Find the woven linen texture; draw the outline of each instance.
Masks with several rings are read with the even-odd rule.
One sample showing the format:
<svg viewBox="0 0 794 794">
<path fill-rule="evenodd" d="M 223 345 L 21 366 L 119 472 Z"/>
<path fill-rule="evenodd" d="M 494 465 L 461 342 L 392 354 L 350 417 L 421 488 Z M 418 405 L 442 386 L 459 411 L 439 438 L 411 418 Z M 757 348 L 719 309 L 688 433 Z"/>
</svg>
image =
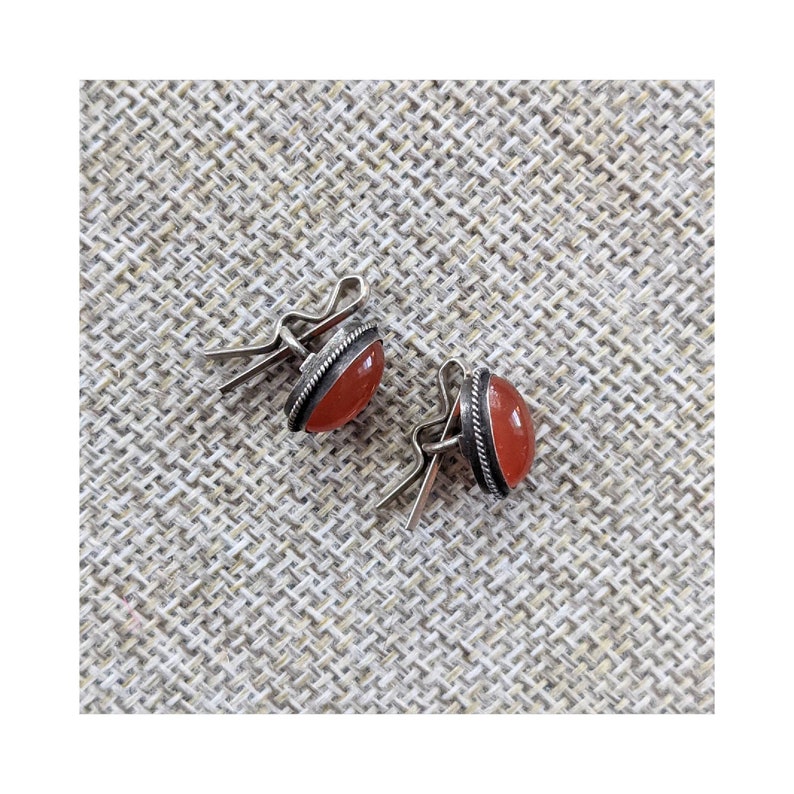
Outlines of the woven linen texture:
<svg viewBox="0 0 794 794">
<path fill-rule="evenodd" d="M 709 83 L 613 82 L 97 82 L 81 83 L 81 326 L 80 705 L 83 712 L 712 712 L 714 707 L 713 660 L 713 86 Z M 250 343 L 270 333 L 280 312 L 320 307 L 339 276 L 366 275 L 373 295 L 361 318 L 379 321 L 387 359 L 383 383 L 363 415 L 339 431 L 320 435 L 287 432 L 282 406 L 299 370 L 292 360 L 223 398 L 216 388 L 244 364 L 204 360 L 206 345 Z M 482 495 L 460 454 L 447 454 L 419 529 L 405 532 L 410 497 L 378 513 L 373 503 L 410 466 L 409 430 L 438 406 L 435 369 L 452 354 L 510 379 L 526 397 L 537 426 L 537 458 L 528 480 L 502 502 Z"/>
</svg>

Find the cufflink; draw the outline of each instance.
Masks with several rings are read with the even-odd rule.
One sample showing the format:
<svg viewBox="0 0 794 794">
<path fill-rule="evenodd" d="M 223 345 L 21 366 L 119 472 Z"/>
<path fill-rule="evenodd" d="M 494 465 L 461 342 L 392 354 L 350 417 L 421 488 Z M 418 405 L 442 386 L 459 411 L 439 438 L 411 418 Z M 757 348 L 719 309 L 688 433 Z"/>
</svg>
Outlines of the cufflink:
<svg viewBox="0 0 794 794">
<path fill-rule="evenodd" d="M 439 469 L 443 453 L 457 447 L 469 463 L 476 481 L 483 492 L 500 499 L 506 497 L 528 474 L 533 464 L 535 452 L 535 432 L 530 412 L 523 398 L 513 384 L 482 366 L 471 372 L 460 359 L 452 358 L 443 363 L 436 374 L 443 410 L 437 415 L 417 425 L 410 434 L 415 466 L 378 503 L 377 508 L 385 507 L 422 477 L 422 484 L 406 524 L 407 530 L 417 527 Z M 461 384 L 457 387 L 452 380 L 456 369 Z"/>
</svg>

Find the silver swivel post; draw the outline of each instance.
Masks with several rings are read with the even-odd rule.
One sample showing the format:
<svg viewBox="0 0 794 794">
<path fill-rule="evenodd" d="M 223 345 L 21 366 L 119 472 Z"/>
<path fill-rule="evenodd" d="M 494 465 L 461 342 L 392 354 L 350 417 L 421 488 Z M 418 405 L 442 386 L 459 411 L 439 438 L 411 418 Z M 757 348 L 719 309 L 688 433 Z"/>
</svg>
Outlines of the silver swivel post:
<svg viewBox="0 0 794 794">
<path fill-rule="evenodd" d="M 257 345 L 206 350 L 205 355 L 208 359 L 223 360 L 234 358 L 247 358 L 260 355 L 266 355 L 264 359 L 220 386 L 220 391 L 224 394 L 253 378 L 268 367 L 287 358 L 292 352 L 305 360 L 310 354 L 305 344 L 340 323 L 349 317 L 367 302 L 370 292 L 369 283 L 362 277 L 357 275 L 344 277 L 338 281 L 325 307 L 317 314 L 300 311 L 289 311 L 279 319 L 272 337 L 266 342 Z M 299 335 L 294 334 L 285 324 L 296 322 L 310 323 L 309 328 Z M 340 307 L 342 295 L 352 289 L 357 290 L 354 299 Z"/>
<path fill-rule="evenodd" d="M 379 509 L 386 506 L 403 493 L 418 479 L 422 476 L 422 482 L 417 496 L 405 526 L 408 531 L 416 528 L 426 505 L 440 466 L 443 453 L 458 446 L 460 435 L 459 431 L 460 413 L 460 386 L 453 386 L 451 382 L 451 369 L 457 367 L 465 379 L 469 374 L 469 370 L 459 358 L 449 358 L 438 369 L 437 380 L 443 408 L 443 413 L 417 425 L 411 434 L 411 442 L 415 460 L 413 469 L 387 493 L 375 507 Z M 427 432 L 436 428 L 441 428 L 441 434 L 434 442 L 428 442 L 423 440 Z"/>
</svg>

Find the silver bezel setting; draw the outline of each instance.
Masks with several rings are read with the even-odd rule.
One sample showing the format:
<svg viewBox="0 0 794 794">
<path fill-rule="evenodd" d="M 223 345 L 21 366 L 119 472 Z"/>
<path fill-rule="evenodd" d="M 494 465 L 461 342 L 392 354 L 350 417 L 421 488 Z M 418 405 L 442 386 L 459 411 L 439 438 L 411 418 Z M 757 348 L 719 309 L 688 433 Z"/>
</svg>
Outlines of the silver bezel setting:
<svg viewBox="0 0 794 794">
<path fill-rule="evenodd" d="M 318 404 L 357 357 L 371 344 L 382 339 L 375 323 L 348 323 L 340 328 L 321 350 L 307 358 L 302 367 L 302 374 L 287 399 L 284 410 L 287 417 L 287 424 L 290 431 L 304 430 L 309 418 Z"/>
<path fill-rule="evenodd" d="M 475 370 L 470 377 L 465 379 L 461 393 L 461 448 L 469 462 L 479 486 L 486 493 L 498 498 L 506 497 L 510 490 L 501 471 L 495 449 L 488 396 L 488 390 L 491 374 L 487 368 L 481 367 Z"/>
</svg>

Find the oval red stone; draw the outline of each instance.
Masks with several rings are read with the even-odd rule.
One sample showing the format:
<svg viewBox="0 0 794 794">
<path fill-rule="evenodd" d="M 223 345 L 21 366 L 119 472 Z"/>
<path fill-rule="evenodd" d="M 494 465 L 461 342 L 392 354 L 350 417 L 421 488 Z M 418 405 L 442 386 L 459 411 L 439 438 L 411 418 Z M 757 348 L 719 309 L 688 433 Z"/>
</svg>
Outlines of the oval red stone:
<svg viewBox="0 0 794 794">
<path fill-rule="evenodd" d="M 488 397 L 493 437 L 498 462 L 507 485 L 513 489 L 528 475 L 533 462 L 535 451 L 535 440 L 534 427 L 529 410 L 524 400 L 512 384 L 496 375 L 490 378 Z"/>
<path fill-rule="evenodd" d="M 324 432 L 338 428 L 354 418 L 366 407 L 381 381 L 384 367 L 384 358 L 382 341 L 378 340 L 368 346 L 351 364 L 342 374 L 314 409 L 307 422 L 305 428 L 308 432 Z"/>
</svg>

